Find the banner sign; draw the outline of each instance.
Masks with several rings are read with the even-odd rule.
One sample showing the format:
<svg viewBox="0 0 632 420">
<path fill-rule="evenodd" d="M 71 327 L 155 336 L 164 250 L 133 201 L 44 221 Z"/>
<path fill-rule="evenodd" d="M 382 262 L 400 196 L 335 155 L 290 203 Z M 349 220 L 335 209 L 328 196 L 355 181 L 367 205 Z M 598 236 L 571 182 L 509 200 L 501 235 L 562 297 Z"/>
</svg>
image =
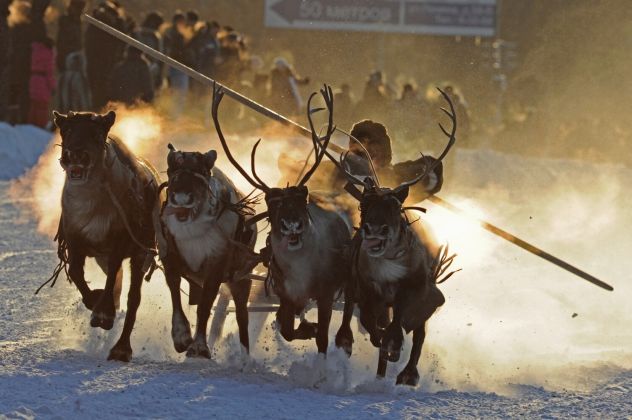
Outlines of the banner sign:
<svg viewBox="0 0 632 420">
<path fill-rule="evenodd" d="M 296 29 L 391 32 L 403 33 L 461 36 L 494 36 L 496 26 L 496 0 L 284 0 L 265 0 L 265 23 L 267 27 Z"/>
</svg>

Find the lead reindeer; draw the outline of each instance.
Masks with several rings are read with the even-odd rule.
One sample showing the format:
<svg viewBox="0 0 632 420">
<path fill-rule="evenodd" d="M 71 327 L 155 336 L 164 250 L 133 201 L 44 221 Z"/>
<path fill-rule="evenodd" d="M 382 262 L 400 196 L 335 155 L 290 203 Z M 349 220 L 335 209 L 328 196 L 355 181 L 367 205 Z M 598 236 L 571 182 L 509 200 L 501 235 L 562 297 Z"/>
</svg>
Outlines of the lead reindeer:
<svg viewBox="0 0 632 420">
<path fill-rule="evenodd" d="M 153 221 L 157 213 L 157 203 L 159 180 L 157 173 L 149 164 L 133 155 L 125 146 L 121 140 L 108 134 L 117 117 L 113 111 L 105 115 L 90 113 L 70 113 L 65 115 L 54 112 L 54 121 L 61 134 L 61 155 L 60 162 L 66 174 L 61 200 L 62 212 L 57 238 L 59 249 L 60 264 L 51 280 L 56 278 L 67 263 L 70 280 L 77 286 L 86 307 L 92 311 L 91 326 L 108 330 L 113 327 L 115 316 L 115 307 L 121 285 L 121 267 L 124 259 L 130 258 L 131 278 L 124 326 L 119 340 L 110 351 L 108 360 L 130 361 L 132 354 L 130 336 L 135 322 L 137 309 L 140 303 L 143 274 L 148 262 L 152 261 L 155 238 Z M 83 274 L 86 257 L 94 257 L 107 276 L 104 289 L 90 289 Z"/>
<path fill-rule="evenodd" d="M 256 226 L 252 224 L 247 225 L 247 220 L 253 213 L 249 207 L 250 203 L 237 189 L 221 170 L 214 167 L 217 156 L 216 151 L 212 150 L 206 153 L 178 151 L 169 143 L 167 197 L 161 213 L 161 257 L 172 300 L 172 337 L 176 351 L 185 352 L 190 357 L 210 358 L 211 354 L 207 342 L 207 327 L 211 307 L 217 296 L 220 284 L 226 280 L 235 304 L 240 341 L 245 350 L 249 351 L 248 319 L 247 304 L 252 282 L 247 276 L 260 259 L 253 251 L 257 235 Z M 198 305 L 195 338 L 191 337 L 190 326 L 182 308 L 180 296 L 181 276 L 187 278 L 192 285 L 190 301 Z"/>
<path fill-rule="evenodd" d="M 271 253 L 269 264 L 269 279 L 273 289 L 281 300 L 276 316 L 281 334 L 287 341 L 315 339 L 319 353 L 326 354 L 328 343 L 328 333 L 334 299 L 349 275 L 349 264 L 343 252 L 350 242 L 350 230 L 337 212 L 325 209 L 312 201 L 308 201 L 308 189 L 305 185 L 316 170 L 321 162 L 334 129 L 333 122 L 333 98 L 331 88 L 326 86 L 321 91 L 329 113 L 327 132 L 323 139 L 319 138 L 312 126 L 312 139 L 314 144 L 315 162 L 296 185 L 283 188 L 269 188 L 256 173 L 255 158 L 258 142 L 254 145 L 251 156 L 252 177 L 239 164 L 232 155 L 220 127 L 218 109 L 223 96 L 221 88 L 214 89 L 212 115 L 220 141 L 229 160 L 250 184 L 264 193 L 271 230 L 269 238 Z M 318 323 L 311 323 L 303 319 L 295 329 L 295 316 L 302 312 L 310 300 L 315 300 L 318 308 Z M 308 116 L 311 124 L 311 102 L 316 93 L 312 93 L 308 102 Z"/>
<path fill-rule="evenodd" d="M 399 361 L 403 340 L 402 328 L 408 333 L 413 331 L 413 342 L 409 362 L 397 377 L 397 384 L 418 385 L 419 377 L 417 367 L 425 337 L 425 324 L 435 311 L 444 304 L 445 298 L 437 286 L 438 282 L 444 281 L 455 272 L 446 273 L 455 257 L 449 255 L 447 247 L 438 247 L 430 242 L 420 225 L 410 221 L 412 216 L 404 205 L 409 193 L 409 188 L 432 173 L 445 157 L 455 142 L 457 123 L 452 101 L 444 92 L 440 91 L 450 106 L 450 112 L 442 108 L 452 121 L 452 129 L 449 133 L 440 123 L 440 128 L 449 139 L 447 146 L 439 158 L 426 166 L 425 170 L 412 180 L 405 182 L 393 189 L 379 186 L 374 178 L 368 177 L 361 179 L 348 171 L 343 157 L 337 165 L 353 183 L 364 187 L 360 198 L 360 227 L 354 236 L 352 248 L 352 262 L 353 282 L 348 293 L 358 303 L 361 323 L 370 335 L 371 343 L 380 349 L 377 375 L 384 378 L 388 361 L 395 362 Z M 343 339 L 350 352 L 350 325 L 354 305 L 351 299 L 347 298 L 339 337 Z M 388 322 L 388 308 L 393 310 L 392 320 Z"/>
</svg>

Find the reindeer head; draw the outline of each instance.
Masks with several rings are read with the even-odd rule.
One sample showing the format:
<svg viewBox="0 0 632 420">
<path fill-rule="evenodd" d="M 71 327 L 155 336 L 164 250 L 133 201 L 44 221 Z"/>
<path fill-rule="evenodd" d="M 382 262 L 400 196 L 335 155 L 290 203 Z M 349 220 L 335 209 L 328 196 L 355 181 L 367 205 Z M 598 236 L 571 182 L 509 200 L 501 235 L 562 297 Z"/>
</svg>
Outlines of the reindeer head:
<svg viewBox="0 0 632 420">
<path fill-rule="evenodd" d="M 55 125 L 59 128 L 61 136 L 61 151 L 60 164 L 66 172 L 67 182 L 71 185 L 79 185 L 84 184 L 90 180 L 99 179 L 104 168 L 106 152 L 106 142 L 109 131 L 115 121 L 116 115 L 113 111 L 103 115 L 92 113 L 78 113 L 70 112 L 66 115 L 53 111 Z"/>
<path fill-rule="evenodd" d="M 218 109 L 224 93 L 220 88 L 214 88 L 212 115 L 220 141 L 229 160 L 251 185 L 264 192 L 272 232 L 287 251 L 297 251 L 303 248 L 303 236 L 310 226 L 311 221 L 308 209 L 308 189 L 305 185 L 316 170 L 325 154 L 327 146 L 335 128 L 333 124 L 333 95 L 330 86 L 325 86 L 320 92 L 324 99 L 329 115 L 327 134 L 321 139 L 315 131 L 311 118 L 312 114 L 323 109 L 311 109 L 311 102 L 316 93 L 312 93 L 308 101 L 308 114 L 314 147 L 315 163 L 305 174 L 296 186 L 288 186 L 284 188 L 270 188 L 265 183 L 256 173 L 255 162 L 256 151 L 260 140 L 254 146 L 251 155 L 251 166 L 252 176 L 240 166 L 231 153 L 221 130 L 218 115 Z"/>
<path fill-rule="evenodd" d="M 448 144 L 437 160 L 426 160 L 426 165 L 423 171 L 412 180 L 404 182 L 395 188 L 381 187 L 378 183 L 376 175 L 362 179 L 352 174 L 348 169 L 344 154 L 336 165 L 342 170 L 352 183 L 363 187 L 363 191 L 359 197 L 361 217 L 360 226 L 358 234 L 361 240 L 361 248 L 371 257 L 379 258 L 383 256 L 391 249 L 397 249 L 409 223 L 406 217 L 405 211 L 410 208 L 403 206 L 409 194 L 409 188 L 432 173 L 446 156 L 456 140 L 455 136 L 457 125 L 456 114 L 451 100 L 444 92 L 438 89 L 449 104 L 450 111 L 440 108 L 449 117 L 453 125 L 450 133 L 440 124 L 439 125 L 444 134 L 449 138 Z"/>
<path fill-rule="evenodd" d="M 196 219 L 203 210 L 214 211 L 218 206 L 218 194 L 214 194 L 209 183 L 210 178 L 217 156 L 216 150 L 211 150 L 204 154 L 197 152 L 184 152 L 176 150 L 174 146 L 169 144 L 169 151 L 167 159 L 168 167 L 168 201 L 165 211 L 168 216 L 173 215 L 179 223 L 188 223 Z"/>
<path fill-rule="evenodd" d="M 406 225 L 406 221 L 402 218 L 403 204 L 408 195 L 408 188 L 396 189 L 382 188 L 371 183 L 370 178 L 365 181 L 365 186 L 360 203 L 361 218 L 359 234 L 362 240 L 362 247 L 371 257 L 382 257 L 388 249 L 399 244 Z"/>
</svg>

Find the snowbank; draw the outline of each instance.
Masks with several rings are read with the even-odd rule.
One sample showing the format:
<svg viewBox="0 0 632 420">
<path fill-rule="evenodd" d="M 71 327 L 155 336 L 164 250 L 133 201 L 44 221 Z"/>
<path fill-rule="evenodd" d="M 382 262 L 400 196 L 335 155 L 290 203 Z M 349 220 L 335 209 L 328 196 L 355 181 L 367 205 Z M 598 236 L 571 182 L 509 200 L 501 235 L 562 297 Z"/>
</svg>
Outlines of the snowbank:
<svg viewBox="0 0 632 420">
<path fill-rule="evenodd" d="M 39 157 L 43 152 L 52 138 L 52 134 L 49 132 L 34 126 L 28 125 L 23 125 L 13 126 L 0 122 L 0 180 L 6 180 L 18 177 L 25 173 L 29 168 L 36 164 Z"/>
</svg>

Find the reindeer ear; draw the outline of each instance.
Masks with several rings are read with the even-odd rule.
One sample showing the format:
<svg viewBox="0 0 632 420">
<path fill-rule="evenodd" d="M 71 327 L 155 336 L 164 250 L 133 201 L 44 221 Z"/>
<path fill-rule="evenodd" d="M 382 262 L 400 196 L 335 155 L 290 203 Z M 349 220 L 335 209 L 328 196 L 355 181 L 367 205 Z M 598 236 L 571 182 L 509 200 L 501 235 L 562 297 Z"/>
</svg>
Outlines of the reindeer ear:
<svg viewBox="0 0 632 420">
<path fill-rule="evenodd" d="M 407 198 L 409 193 L 409 188 L 407 185 L 406 187 L 399 189 L 398 188 L 395 192 L 395 197 L 403 204 Z"/>
<path fill-rule="evenodd" d="M 62 114 L 61 114 L 55 110 L 53 110 L 53 121 L 55 125 L 55 126 L 61 130 L 63 130 L 63 126 L 64 126 L 67 120 L 67 116 Z"/>
<path fill-rule="evenodd" d="M 116 119 L 116 113 L 113 111 L 109 111 L 107 114 L 99 116 L 99 121 L 106 131 L 109 131 L 110 129 L 113 125 Z"/>
<path fill-rule="evenodd" d="M 307 199 L 309 193 L 308 188 L 307 186 L 302 185 L 297 187 L 301 195 L 306 199 Z"/>
<path fill-rule="evenodd" d="M 170 150 L 167 157 L 167 164 L 169 168 L 173 168 L 178 167 L 184 163 L 184 158 L 183 153 L 177 150 L 170 144 L 169 143 L 170 149 L 169 147 Z"/>
<path fill-rule="evenodd" d="M 215 150 L 211 150 L 204 154 L 204 162 L 209 171 L 213 168 L 217 158 L 217 153 Z"/>
</svg>

